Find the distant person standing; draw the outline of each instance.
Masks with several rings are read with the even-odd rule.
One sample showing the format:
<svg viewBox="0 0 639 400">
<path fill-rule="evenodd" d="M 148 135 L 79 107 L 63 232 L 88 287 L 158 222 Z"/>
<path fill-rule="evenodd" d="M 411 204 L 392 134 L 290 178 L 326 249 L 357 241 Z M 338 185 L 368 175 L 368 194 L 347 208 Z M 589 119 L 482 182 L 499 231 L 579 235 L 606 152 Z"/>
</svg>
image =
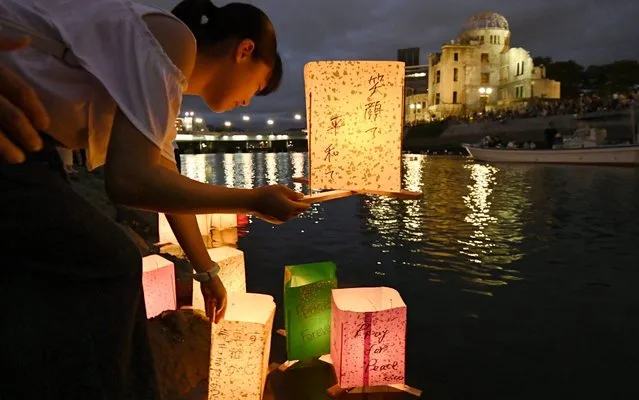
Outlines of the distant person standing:
<svg viewBox="0 0 639 400">
<path fill-rule="evenodd" d="M 555 137 L 558 133 L 557 129 L 555 127 L 553 122 L 551 121 L 546 129 L 544 133 L 547 146 L 547 148 L 552 149 L 553 146 L 555 142 Z"/>
<path fill-rule="evenodd" d="M 175 157 L 176 165 L 178 171 L 181 175 L 181 156 L 180 158 L 181 152 L 176 141 L 173 141 L 174 157 Z"/>
</svg>

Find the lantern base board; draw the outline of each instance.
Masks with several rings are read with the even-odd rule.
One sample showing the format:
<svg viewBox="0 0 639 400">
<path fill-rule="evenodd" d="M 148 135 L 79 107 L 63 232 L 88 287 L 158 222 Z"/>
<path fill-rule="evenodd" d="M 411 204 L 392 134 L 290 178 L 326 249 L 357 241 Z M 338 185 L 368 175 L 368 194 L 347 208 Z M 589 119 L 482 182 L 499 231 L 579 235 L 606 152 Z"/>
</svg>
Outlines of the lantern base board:
<svg viewBox="0 0 639 400">
<path fill-rule="evenodd" d="M 343 393 L 356 394 L 390 393 L 404 392 L 417 397 L 421 397 L 422 391 L 404 384 L 396 384 L 385 386 L 362 387 L 354 388 L 341 388 L 337 383 L 327 390 L 328 397 L 337 398 Z"/>
<path fill-rule="evenodd" d="M 303 201 L 312 203 L 316 203 L 350 196 L 363 194 L 387 196 L 398 199 L 411 200 L 421 198 L 423 194 L 422 192 L 416 192 L 404 190 L 397 192 L 393 192 L 369 190 L 356 190 L 352 191 L 348 190 L 330 190 L 322 192 L 316 193 L 304 197 Z M 300 177 L 296 177 L 292 178 L 293 183 L 310 184 L 310 180 L 308 178 Z"/>
<path fill-rule="evenodd" d="M 348 190 L 330 190 L 326 191 L 303 196 L 305 197 L 300 201 L 308 203 L 317 203 L 336 199 L 353 196 L 355 192 Z"/>
</svg>

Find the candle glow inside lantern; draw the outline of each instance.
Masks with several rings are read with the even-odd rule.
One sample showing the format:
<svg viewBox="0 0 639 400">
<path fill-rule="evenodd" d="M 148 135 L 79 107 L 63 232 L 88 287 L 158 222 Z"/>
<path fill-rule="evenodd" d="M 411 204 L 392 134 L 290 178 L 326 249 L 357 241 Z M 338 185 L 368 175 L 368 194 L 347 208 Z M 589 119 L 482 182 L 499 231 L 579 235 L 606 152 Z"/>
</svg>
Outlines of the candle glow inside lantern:
<svg viewBox="0 0 639 400">
<path fill-rule="evenodd" d="M 273 321 L 276 307 L 272 297 L 268 295 L 249 293 L 229 293 L 227 310 L 224 320 L 217 325 L 213 324 L 211 345 L 208 400 L 261 400 L 263 395 L 268 372 Z"/>
<path fill-rule="evenodd" d="M 148 318 L 154 317 L 166 310 L 176 310 L 175 268 L 173 263 L 158 255 L 151 255 L 143 258 L 143 285 L 145 304 Z"/>
<path fill-rule="evenodd" d="M 207 250 L 211 259 L 220 265 L 220 271 L 218 275 L 223 283 L 228 293 L 232 293 L 237 292 L 242 293 L 246 293 L 246 283 L 245 270 L 244 253 L 236 248 L 226 246 Z M 192 306 L 196 309 L 205 310 L 204 299 L 201 290 L 201 282 L 193 280 Z"/>
<path fill-rule="evenodd" d="M 235 214 L 200 214 L 196 216 L 199 229 L 202 236 L 212 236 L 212 231 L 223 232 L 230 228 L 236 228 L 238 225 L 238 216 Z M 178 244 L 177 240 L 164 213 L 159 213 L 158 216 L 159 243 L 171 243 Z"/>
<path fill-rule="evenodd" d="M 238 226 L 238 216 L 235 214 L 209 214 L 208 219 L 209 217 L 209 226 L 216 229 L 220 230 L 224 230 L 230 228 L 234 228 Z"/>
<path fill-rule="evenodd" d="M 177 238 L 176 238 L 168 221 L 165 214 L 161 213 L 158 213 L 158 220 L 159 242 L 163 244 L 168 243 L 178 244 Z M 201 215 L 196 215 L 197 220 L 199 229 L 202 236 L 210 236 L 210 226 L 208 221 L 208 217 L 205 213 Z"/>
<path fill-rule="evenodd" d="M 404 85 L 405 70 L 403 62 L 369 61 L 318 61 L 305 64 L 304 72 L 309 150 L 310 185 L 312 189 L 336 189 L 384 194 L 401 192 L 401 175 L 403 123 Z"/>
<path fill-rule="evenodd" d="M 285 266 L 284 299 L 287 352 L 289 360 L 307 360 L 330 353 L 331 296 L 331 290 L 337 288 L 336 265 L 331 262 L 321 262 L 308 264 Z"/>
<path fill-rule="evenodd" d="M 365 288 L 334 289 L 332 295 L 331 356 L 340 388 L 349 388 L 405 384 L 406 306 L 396 289 L 384 287 Z"/>
</svg>

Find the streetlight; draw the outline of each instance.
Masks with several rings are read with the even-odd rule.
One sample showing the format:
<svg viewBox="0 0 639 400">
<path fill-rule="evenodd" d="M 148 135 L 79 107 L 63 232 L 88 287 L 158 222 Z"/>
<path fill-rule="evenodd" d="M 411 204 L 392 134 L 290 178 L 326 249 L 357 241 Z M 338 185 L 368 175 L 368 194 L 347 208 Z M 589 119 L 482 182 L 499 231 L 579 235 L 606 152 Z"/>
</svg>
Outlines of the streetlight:
<svg viewBox="0 0 639 400">
<path fill-rule="evenodd" d="M 231 127 L 232 123 L 229 121 L 225 121 L 224 124 L 224 126 L 228 128 L 229 127 Z"/>
<path fill-rule="evenodd" d="M 295 120 L 301 120 L 302 118 L 303 117 L 299 114 L 295 114 L 294 117 Z"/>
<path fill-rule="evenodd" d="M 267 122 L 268 125 L 272 125 L 274 124 L 274 120 L 272 119 L 268 119 Z"/>
<path fill-rule="evenodd" d="M 250 121 L 250 117 L 248 115 L 244 115 L 242 118 L 243 121 L 248 121 L 246 122 Z"/>
</svg>

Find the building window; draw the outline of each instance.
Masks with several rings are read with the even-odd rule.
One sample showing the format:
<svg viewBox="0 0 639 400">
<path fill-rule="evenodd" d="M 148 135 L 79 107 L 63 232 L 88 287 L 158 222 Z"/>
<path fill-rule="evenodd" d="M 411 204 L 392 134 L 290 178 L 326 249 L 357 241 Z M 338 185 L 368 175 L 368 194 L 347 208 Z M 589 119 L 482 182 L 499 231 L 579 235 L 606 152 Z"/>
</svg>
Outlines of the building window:
<svg viewBox="0 0 639 400">
<path fill-rule="evenodd" d="M 490 44 L 493 44 L 493 35 L 490 35 L 489 42 L 490 40 Z"/>
<path fill-rule="evenodd" d="M 436 72 L 436 83 L 440 83 L 441 77 L 441 71 L 439 70 L 437 71 Z"/>
<path fill-rule="evenodd" d="M 489 84 L 490 82 L 490 73 L 481 73 L 481 84 Z"/>
<path fill-rule="evenodd" d="M 517 63 L 517 67 L 516 76 L 519 76 L 520 74 L 520 63 Z"/>
<path fill-rule="evenodd" d="M 456 51 L 454 54 L 454 61 L 459 61 L 459 55 Z"/>
<path fill-rule="evenodd" d="M 524 61 L 522 61 L 521 64 L 521 73 L 523 76 L 524 72 Z"/>
<path fill-rule="evenodd" d="M 453 94 L 452 102 L 453 104 L 457 104 L 457 91 L 454 91 Z"/>
<path fill-rule="evenodd" d="M 435 102 L 435 104 L 440 104 L 440 93 L 436 93 Z"/>
<path fill-rule="evenodd" d="M 484 37 L 483 34 L 480 38 L 480 44 L 484 44 Z"/>
<path fill-rule="evenodd" d="M 454 71 L 453 78 L 454 82 L 457 82 L 458 80 L 458 69 L 456 68 L 455 67 L 453 73 Z"/>
<path fill-rule="evenodd" d="M 489 62 L 489 54 L 487 53 L 482 53 L 481 56 L 481 62 L 485 62 L 485 63 Z"/>
</svg>

